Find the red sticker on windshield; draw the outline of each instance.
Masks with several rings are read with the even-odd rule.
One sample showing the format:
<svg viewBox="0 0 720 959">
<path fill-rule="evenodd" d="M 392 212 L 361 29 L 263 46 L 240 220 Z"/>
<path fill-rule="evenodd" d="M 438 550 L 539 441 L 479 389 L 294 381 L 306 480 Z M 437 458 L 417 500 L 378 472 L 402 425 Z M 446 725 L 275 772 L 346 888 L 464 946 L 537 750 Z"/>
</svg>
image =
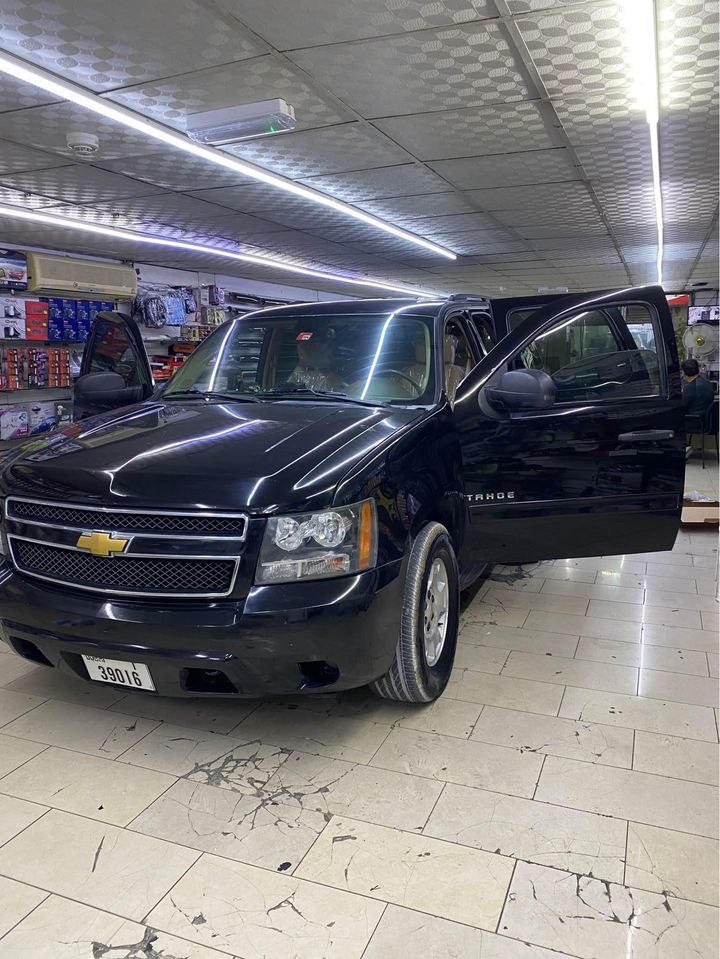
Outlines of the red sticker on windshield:
<svg viewBox="0 0 720 959">
<path fill-rule="evenodd" d="M 296 341 L 305 341 L 310 340 L 313 336 L 313 332 L 300 332 L 296 337 Z"/>
</svg>

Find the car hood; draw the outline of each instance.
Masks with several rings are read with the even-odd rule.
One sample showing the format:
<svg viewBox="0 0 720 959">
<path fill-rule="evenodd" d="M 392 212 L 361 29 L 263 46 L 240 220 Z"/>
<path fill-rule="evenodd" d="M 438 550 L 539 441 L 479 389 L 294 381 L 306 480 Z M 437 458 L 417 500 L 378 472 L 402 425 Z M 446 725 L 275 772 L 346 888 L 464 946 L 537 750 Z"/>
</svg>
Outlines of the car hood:
<svg viewBox="0 0 720 959">
<path fill-rule="evenodd" d="M 189 401 L 149 402 L 73 424 L 47 438 L 31 442 L 1 456 L 3 493 L 103 505 L 189 508 L 244 509 L 260 512 L 328 505 L 339 480 L 359 461 L 377 449 L 392 435 L 423 413 L 417 409 L 363 407 L 314 401 L 257 403 Z"/>
</svg>

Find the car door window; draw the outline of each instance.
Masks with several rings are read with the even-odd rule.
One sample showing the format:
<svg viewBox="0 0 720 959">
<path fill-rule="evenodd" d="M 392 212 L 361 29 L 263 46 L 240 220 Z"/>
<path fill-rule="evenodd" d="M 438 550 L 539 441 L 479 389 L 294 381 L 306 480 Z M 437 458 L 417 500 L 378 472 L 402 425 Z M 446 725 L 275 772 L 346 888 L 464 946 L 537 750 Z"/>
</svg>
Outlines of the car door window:
<svg viewBox="0 0 720 959">
<path fill-rule="evenodd" d="M 145 380 L 135 345 L 131 342 L 125 324 L 108 320 L 97 320 L 91 350 L 89 372 L 111 372 L 119 374 L 124 379 L 126 386 L 134 386 L 145 385 Z"/>
<path fill-rule="evenodd" d="M 544 371 L 551 376 L 555 385 L 557 403 L 659 395 L 661 383 L 654 318 L 646 306 L 635 304 L 615 311 L 613 316 L 603 311 L 583 311 L 561 321 L 537 336 L 519 353 L 517 366 Z M 622 312 L 636 331 L 634 336 Z"/>
<path fill-rule="evenodd" d="M 484 355 L 488 354 L 496 344 L 496 340 L 493 332 L 492 321 L 487 313 L 471 313 L 469 321 L 478 341 L 481 346 Z"/>
<path fill-rule="evenodd" d="M 476 364 L 474 353 L 466 332 L 458 320 L 450 319 L 445 325 L 443 340 L 444 383 L 448 399 L 453 402 L 459 385 L 465 377 Z"/>
</svg>

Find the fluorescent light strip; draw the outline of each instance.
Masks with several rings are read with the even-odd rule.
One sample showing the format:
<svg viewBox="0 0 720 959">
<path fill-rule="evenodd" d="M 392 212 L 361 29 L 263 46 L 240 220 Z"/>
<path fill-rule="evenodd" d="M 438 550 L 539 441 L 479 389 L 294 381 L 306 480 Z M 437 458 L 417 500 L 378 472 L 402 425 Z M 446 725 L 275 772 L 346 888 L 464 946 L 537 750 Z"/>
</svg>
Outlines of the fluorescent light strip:
<svg viewBox="0 0 720 959">
<path fill-rule="evenodd" d="M 173 240 L 153 235 L 144 234 L 121 228 L 108 227 L 90 222 L 4 204 L 0 204 L 0 216 L 23 220 L 130 241 L 226 258 L 232 260 L 272 268 L 303 276 L 331 282 L 399 292 L 415 296 L 438 296 L 434 292 L 386 282 L 380 280 L 336 274 L 320 271 L 264 256 L 234 252 L 226 249 L 179 240 Z"/>
<path fill-rule="evenodd" d="M 183 134 L 152 120 L 146 119 L 129 109 L 111 102 L 70 82 L 62 80 L 6 52 L 0 52 L 0 72 L 50 93 L 177 149 L 215 165 L 252 178 L 311 202 L 327 207 L 408 242 L 453 260 L 457 258 L 455 253 L 442 246 L 363 211 L 352 205 L 273 173 L 211 147 L 196 143 Z"/>
<path fill-rule="evenodd" d="M 657 283 L 662 284 L 664 249 L 664 220 L 660 173 L 659 144 L 658 126 L 659 122 L 659 74 L 657 52 L 657 25 L 655 0 L 625 0 L 625 27 L 629 41 L 629 52 L 635 62 L 636 74 L 637 99 L 644 110 L 649 128 L 652 166 L 653 190 L 657 230 Z"/>
</svg>

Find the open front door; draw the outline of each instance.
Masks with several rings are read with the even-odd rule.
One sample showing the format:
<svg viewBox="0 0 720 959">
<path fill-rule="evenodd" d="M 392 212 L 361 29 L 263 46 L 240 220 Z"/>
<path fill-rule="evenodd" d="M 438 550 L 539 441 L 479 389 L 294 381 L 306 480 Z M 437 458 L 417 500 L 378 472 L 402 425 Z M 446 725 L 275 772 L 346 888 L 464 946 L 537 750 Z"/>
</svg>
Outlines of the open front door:
<svg viewBox="0 0 720 959">
<path fill-rule="evenodd" d="M 464 562 L 517 562 L 573 556 L 613 554 L 671 549 L 679 524 L 684 478 L 684 419 L 677 349 L 669 309 L 660 286 L 608 293 L 575 295 L 555 300 L 527 317 L 495 347 L 461 386 L 455 408 L 462 452 L 468 525 L 463 550 Z"/>
<path fill-rule="evenodd" d="M 73 393 L 74 415 L 75 420 L 138 402 L 150 396 L 154 388 L 148 357 L 138 328 L 133 320 L 114 312 L 100 312 L 94 321 L 83 355 L 80 378 L 76 381 Z"/>
</svg>

